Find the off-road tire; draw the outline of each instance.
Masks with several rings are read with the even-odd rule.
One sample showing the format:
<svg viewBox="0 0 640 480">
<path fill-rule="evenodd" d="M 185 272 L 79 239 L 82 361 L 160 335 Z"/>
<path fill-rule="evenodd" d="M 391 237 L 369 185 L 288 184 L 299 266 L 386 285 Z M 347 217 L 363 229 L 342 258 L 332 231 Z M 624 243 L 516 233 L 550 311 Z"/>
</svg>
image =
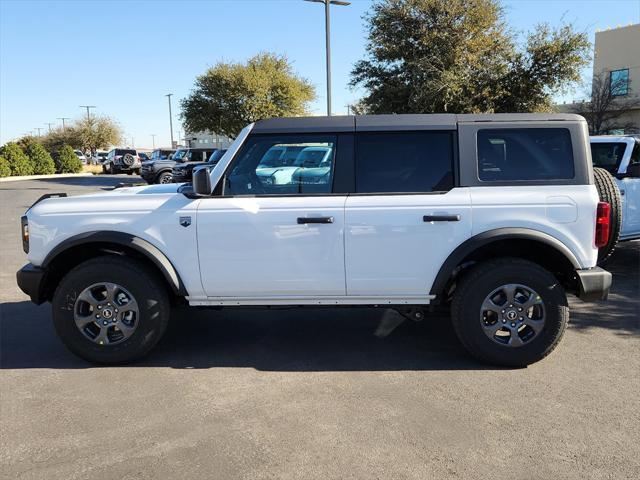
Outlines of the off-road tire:
<svg viewBox="0 0 640 480">
<path fill-rule="evenodd" d="M 93 363 L 105 365 L 125 364 L 143 357 L 156 345 L 166 330 L 170 314 L 170 304 L 166 288 L 157 275 L 143 264 L 131 258 L 106 255 L 85 261 L 67 273 L 57 287 L 52 300 L 52 310 L 54 326 L 58 335 L 69 350 L 79 357 Z M 131 292 L 138 304 L 139 314 L 137 326 L 132 335 L 123 342 L 112 345 L 100 345 L 87 338 L 75 324 L 74 311 L 77 296 L 89 286 L 101 282 L 116 283 Z"/>
<path fill-rule="evenodd" d="M 610 258 L 616 247 L 619 240 L 622 222 L 622 209 L 620 192 L 615 180 L 607 170 L 595 167 L 594 170 L 594 179 L 600 200 L 609 203 L 611 208 L 610 225 L 610 233 L 608 243 L 599 249 L 597 264 L 600 265 L 604 263 Z"/>
<path fill-rule="evenodd" d="M 523 367 L 541 360 L 551 353 L 561 340 L 569 320 L 569 311 L 566 295 L 561 285 L 552 274 L 536 264 L 522 259 L 509 257 L 482 262 L 472 267 L 460 280 L 454 293 L 451 311 L 453 326 L 460 341 L 469 353 L 483 362 L 488 364 L 511 367 Z M 545 313 L 545 320 L 543 328 L 530 342 L 518 347 L 508 347 L 497 343 L 488 337 L 483 330 L 481 323 L 481 306 L 486 296 L 503 284 L 520 284 L 528 286 L 535 290 L 542 297 Z"/>
<path fill-rule="evenodd" d="M 172 183 L 172 174 L 169 172 L 164 172 L 160 173 L 156 178 L 155 184 L 165 184 Z"/>
</svg>

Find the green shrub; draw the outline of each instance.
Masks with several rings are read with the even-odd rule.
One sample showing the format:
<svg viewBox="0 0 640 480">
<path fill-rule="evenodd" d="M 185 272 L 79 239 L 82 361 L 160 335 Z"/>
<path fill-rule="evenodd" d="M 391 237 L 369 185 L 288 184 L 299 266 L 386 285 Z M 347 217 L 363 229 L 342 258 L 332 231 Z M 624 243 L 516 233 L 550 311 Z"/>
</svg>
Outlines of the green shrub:
<svg viewBox="0 0 640 480">
<path fill-rule="evenodd" d="M 82 162 L 75 153 L 72 147 L 65 145 L 57 152 L 56 158 L 54 159 L 56 166 L 56 173 L 79 173 L 82 169 Z"/>
<path fill-rule="evenodd" d="M 34 174 L 41 175 L 54 174 L 56 170 L 53 159 L 43 146 L 42 144 L 35 142 L 29 142 L 26 147 L 25 152 L 33 164 Z"/>
<path fill-rule="evenodd" d="M 0 156 L 0 177 L 7 177 L 11 175 L 11 170 L 8 161 L 2 156 Z"/>
<path fill-rule="evenodd" d="M 33 165 L 28 157 L 16 143 L 9 142 L 0 149 L 0 154 L 8 161 L 12 176 L 31 175 L 33 174 Z"/>
</svg>

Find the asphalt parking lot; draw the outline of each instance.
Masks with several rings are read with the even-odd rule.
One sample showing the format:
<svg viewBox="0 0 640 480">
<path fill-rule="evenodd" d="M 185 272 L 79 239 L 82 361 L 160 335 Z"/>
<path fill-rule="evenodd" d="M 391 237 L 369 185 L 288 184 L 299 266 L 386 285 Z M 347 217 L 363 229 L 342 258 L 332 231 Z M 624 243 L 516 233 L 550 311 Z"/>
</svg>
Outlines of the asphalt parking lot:
<svg viewBox="0 0 640 480">
<path fill-rule="evenodd" d="M 35 306 L 16 288 L 15 273 L 26 261 L 19 237 L 19 216 L 43 193 L 64 191 L 71 195 L 93 192 L 133 178 L 125 175 L 0 183 L 1 300 L 0 313 L 0 377 L 1 477 L 9 479 L 301 478 L 308 479 L 347 478 L 415 479 L 436 478 L 580 478 L 640 478 L 640 241 L 622 244 L 607 268 L 615 274 L 610 301 L 589 305 L 572 298 L 571 324 L 561 344 L 549 358 L 525 369 L 490 369 L 471 360 L 459 346 L 446 318 L 427 318 L 423 323 L 405 323 L 384 340 L 372 335 L 381 317 L 394 313 L 370 309 L 239 310 L 215 311 L 182 309 L 175 311 L 168 334 L 157 348 L 139 364 L 115 368 L 97 368 L 72 356 L 54 336 L 49 305 Z"/>
</svg>

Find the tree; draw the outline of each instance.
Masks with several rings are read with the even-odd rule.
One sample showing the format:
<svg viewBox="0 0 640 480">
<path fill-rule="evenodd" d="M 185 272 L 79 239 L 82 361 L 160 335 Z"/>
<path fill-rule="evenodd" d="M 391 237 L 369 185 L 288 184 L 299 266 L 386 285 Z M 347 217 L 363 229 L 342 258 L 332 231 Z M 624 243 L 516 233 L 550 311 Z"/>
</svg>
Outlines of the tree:
<svg viewBox="0 0 640 480">
<path fill-rule="evenodd" d="M 93 151 L 106 148 L 111 145 L 116 145 L 122 142 L 122 131 L 119 125 L 113 120 L 105 116 L 95 116 L 88 118 L 84 118 L 77 121 L 71 126 L 70 135 L 76 135 L 81 148 Z"/>
<path fill-rule="evenodd" d="M 231 63 L 218 63 L 196 79 L 194 88 L 188 97 L 181 101 L 183 125 L 187 131 L 214 131 L 220 134 L 235 137 L 243 127 L 249 123 L 265 118 L 288 116 L 299 116 L 308 114 L 307 104 L 315 98 L 315 89 L 308 81 L 295 75 L 286 57 L 268 53 L 261 53 L 248 60 L 247 64 Z"/>
<path fill-rule="evenodd" d="M 46 150 L 42 144 L 33 141 L 26 146 L 25 153 L 29 158 L 33 166 L 33 173 L 37 175 L 54 174 L 56 169 L 54 162 L 50 154 Z"/>
<path fill-rule="evenodd" d="M 497 0 L 381 0 L 374 4 L 367 18 L 369 28 L 366 58 L 357 62 L 352 70 L 351 87 L 364 87 L 367 92 L 357 106 L 357 110 L 372 113 L 424 113 L 439 112 L 462 113 L 519 112 L 550 110 L 552 96 L 578 80 L 581 68 L 588 62 L 590 45 L 585 33 L 576 33 L 570 24 L 555 29 L 540 24 L 528 37 L 523 48 L 518 49 L 516 36 L 510 32 L 504 20 L 503 8 Z"/>
<path fill-rule="evenodd" d="M 8 163 L 11 171 L 11 176 L 33 175 L 33 166 L 30 160 L 16 143 L 12 142 L 9 142 L 0 149 L 0 155 L 4 157 Z"/>
<path fill-rule="evenodd" d="M 11 169 L 8 162 L 5 157 L 0 155 L 0 177 L 7 177 L 11 175 Z"/>
<path fill-rule="evenodd" d="M 63 145 L 55 156 L 54 159 L 56 166 L 56 173 L 79 173 L 82 169 L 82 163 L 70 145 Z"/>
<path fill-rule="evenodd" d="M 122 139 L 122 131 L 118 123 L 114 120 L 105 116 L 94 117 L 87 118 L 82 118 L 74 122 L 63 129 L 59 128 L 53 130 L 46 135 L 40 138 L 41 142 L 49 152 L 53 154 L 62 148 L 63 145 L 68 145 L 75 149 L 92 150 L 101 149 L 121 143 Z"/>
<path fill-rule="evenodd" d="M 630 96 L 631 88 L 628 80 L 620 79 L 611 83 L 609 74 L 601 72 L 593 76 L 591 88 L 589 93 L 590 101 L 578 103 L 573 106 L 572 111 L 584 117 L 587 121 L 590 133 L 594 135 L 606 134 L 612 130 L 622 130 L 628 133 L 640 133 L 638 125 L 623 118 L 633 109 L 640 108 L 640 97 Z M 622 91 L 628 91 L 624 97 L 615 94 Z"/>
</svg>

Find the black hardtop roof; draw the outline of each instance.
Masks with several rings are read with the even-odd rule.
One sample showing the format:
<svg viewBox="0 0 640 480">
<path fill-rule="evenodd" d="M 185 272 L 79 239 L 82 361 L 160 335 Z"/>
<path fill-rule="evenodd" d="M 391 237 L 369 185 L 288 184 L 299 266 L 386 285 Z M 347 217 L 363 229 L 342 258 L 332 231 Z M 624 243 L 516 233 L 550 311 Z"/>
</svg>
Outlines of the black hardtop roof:
<svg viewBox="0 0 640 480">
<path fill-rule="evenodd" d="M 517 122 L 570 121 L 575 122 L 584 120 L 581 116 L 573 114 L 555 113 L 502 113 L 498 114 L 402 114 L 334 116 L 292 117 L 275 118 L 260 120 L 256 122 L 253 129 L 253 133 L 302 133 L 370 131 L 437 130 L 456 129 L 459 123 L 494 122 Z"/>
</svg>

